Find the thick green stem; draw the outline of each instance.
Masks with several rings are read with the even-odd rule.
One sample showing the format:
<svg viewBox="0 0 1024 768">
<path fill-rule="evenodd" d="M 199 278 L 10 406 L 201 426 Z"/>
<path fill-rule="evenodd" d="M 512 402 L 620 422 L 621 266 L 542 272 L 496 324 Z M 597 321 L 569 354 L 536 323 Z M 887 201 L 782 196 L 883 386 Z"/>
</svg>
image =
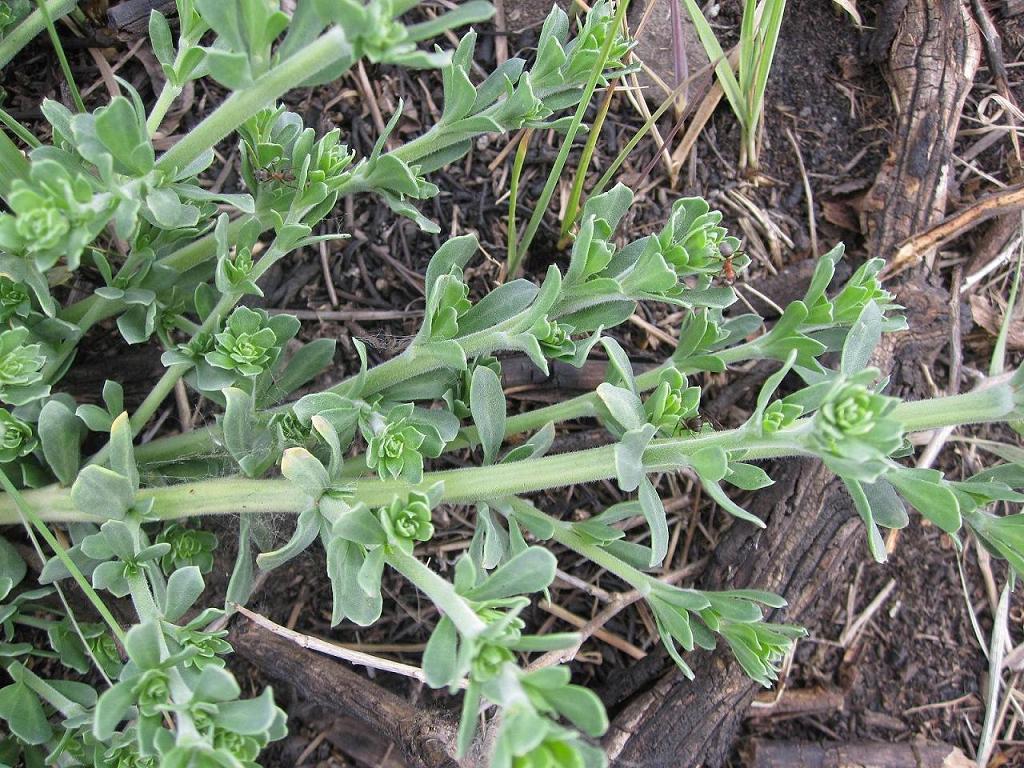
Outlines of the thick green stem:
<svg viewBox="0 0 1024 768">
<path fill-rule="evenodd" d="M 1004 381 L 990 386 L 967 393 L 911 402 L 902 402 L 893 409 L 891 416 L 903 424 L 908 432 L 936 429 L 945 427 L 999 421 L 1008 417 L 1014 409 L 1013 389 Z"/>
<path fill-rule="evenodd" d="M 426 473 L 416 486 L 402 480 L 357 479 L 354 483 L 355 499 L 372 507 L 386 505 L 397 495 L 407 494 L 412 490 L 425 490 L 443 482 L 443 501 L 459 503 L 498 498 L 609 479 L 616 476 L 615 445 L 605 446 L 502 465 L 474 467 Z M 272 512 L 297 514 L 306 508 L 306 499 L 285 480 L 260 480 L 225 478 L 143 490 L 138 493 L 140 501 L 154 499 L 153 514 L 166 520 L 206 515 Z M 801 445 L 801 436 L 811 424 L 811 418 L 803 418 L 787 429 L 755 440 L 744 428 L 720 431 L 689 438 L 658 439 L 651 442 L 642 459 L 647 472 L 670 471 L 690 466 L 688 457 L 705 448 L 742 449 L 744 462 L 770 458 L 811 455 Z M 978 392 L 898 405 L 891 414 L 911 431 L 965 423 L 995 421 L 1011 416 L 1014 392 L 1006 381 L 992 387 Z M 98 521 L 95 516 L 83 514 L 73 506 L 69 490 L 53 486 L 41 489 L 0 495 L 0 525 L 18 522 L 21 506 L 40 509 L 38 520 L 66 522 Z M 0 472 L 0 483 L 6 479 Z"/>
<path fill-rule="evenodd" d="M 368 397 L 417 376 L 441 369 L 449 365 L 449 359 L 434 353 L 429 346 L 409 346 L 402 354 L 368 370 L 360 393 L 361 397 Z M 221 433 L 214 427 L 206 427 L 186 434 L 155 440 L 137 449 L 136 457 L 140 463 L 152 463 L 185 458 L 208 453 L 216 449 Z M 490 353 L 494 348 L 493 339 L 488 343 L 487 334 L 478 334 L 464 346 L 467 358 Z M 354 377 L 349 377 L 325 391 L 342 393 L 351 383 Z M 270 409 L 270 413 L 281 412 L 290 406 L 284 405 Z"/>
<path fill-rule="evenodd" d="M 252 86 L 235 92 L 212 113 L 161 157 L 157 162 L 157 167 L 168 171 L 185 167 L 232 132 L 242 123 L 265 107 L 271 105 L 287 91 L 341 59 L 352 55 L 352 50 L 342 30 L 333 27 L 315 41 L 256 80 Z"/>
<path fill-rule="evenodd" d="M 191 367 L 191 364 L 175 364 L 168 367 L 163 374 L 131 417 L 130 422 L 133 436 L 137 436 L 152 416 L 173 390 L 179 379 L 186 374 Z"/>
<path fill-rule="evenodd" d="M 395 549 L 391 549 L 386 556 L 386 562 L 424 593 L 446 615 L 452 620 L 463 637 L 472 638 L 483 632 L 486 626 L 467 601 L 456 592 L 453 585 L 435 573 L 415 557 Z"/>
<path fill-rule="evenodd" d="M 368 370 L 360 396 L 369 396 L 414 377 L 437 370 L 445 366 L 445 361 L 422 347 L 410 346 L 398 356 L 390 359 Z M 352 379 L 347 379 L 327 391 L 342 392 Z"/>
<path fill-rule="evenodd" d="M 16 27 L 8 32 L 0 43 L 0 68 L 4 67 L 37 35 L 47 27 L 47 17 L 38 8 L 31 13 Z M 77 0 L 46 0 L 45 5 L 47 13 L 51 19 L 56 20 L 65 16 L 72 12 L 77 6 Z"/>
<path fill-rule="evenodd" d="M 416 486 L 402 480 L 359 479 L 354 482 L 354 499 L 371 507 L 387 505 L 397 495 L 407 494 L 412 490 L 426 491 L 438 483 L 443 483 L 443 501 L 457 503 L 496 498 L 613 478 L 616 474 L 614 444 L 581 451 L 555 455 L 508 464 L 428 472 Z M 239 478 L 224 478 L 140 490 L 139 501 L 153 500 L 153 514 L 163 519 L 178 519 L 196 516 L 271 512 L 297 514 L 307 507 L 308 500 L 284 479 L 259 480 Z M 755 442 L 745 438 L 743 430 L 728 430 L 693 438 L 654 440 L 643 457 L 650 471 L 665 471 L 688 466 L 686 456 L 706 447 L 745 448 L 745 460 L 802 453 L 785 432 Z M 79 512 L 72 503 L 69 490 L 51 486 L 23 494 L 40 509 L 43 520 L 69 522 L 97 521 L 97 517 Z M 0 495 L 0 525 L 17 520 L 16 510 L 9 497 Z"/>
<path fill-rule="evenodd" d="M 76 325 L 76 330 L 70 338 L 64 339 L 56 355 L 48 361 L 42 372 L 44 380 L 53 383 L 52 378 L 63 369 L 65 362 L 76 350 L 78 344 L 89 329 L 96 323 L 103 319 L 108 308 L 108 304 L 114 303 L 101 299 L 89 305 L 85 313 Z"/>
<path fill-rule="evenodd" d="M 518 516 L 538 518 L 554 528 L 553 539 L 564 546 L 576 552 L 597 565 L 614 574 L 643 594 L 649 594 L 653 578 L 618 558 L 603 548 L 587 540 L 575 532 L 570 525 L 541 511 L 525 500 L 513 498 L 510 505 Z"/>
<path fill-rule="evenodd" d="M 594 391 L 564 401 L 509 417 L 506 422 L 506 437 L 538 430 L 547 424 L 592 417 L 596 414 L 600 400 Z M 675 363 L 669 360 L 658 366 L 637 376 L 636 381 L 639 392 L 647 392 L 658 385 L 662 373 L 673 366 L 685 375 L 701 372 L 699 367 Z M 716 353 L 727 365 L 758 358 L 760 354 L 756 339 Z M 460 431 L 459 437 L 447 447 L 448 451 L 479 445 L 479 436 L 475 427 L 468 427 Z"/>
<path fill-rule="evenodd" d="M 167 81 L 164 85 L 156 102 L 147 120 L 147 131 L 150 136 L 153 136 L 159 128 L 169 108 L 182 92 L 182 87 L 175 85 Z"/>
<path fill-rule="evenodd" d="M 208 427 L 187 433 L 157 439 L 136 448 L 136 457 L 140 463 L 163 463 L 215 452 L 221 438 L 217 427 Z M 597 395 L 592 392 L 562 402 L 510 417 L 506 424 L 506 437 L 539 429 L 547 424 L 595 416 L 599 400 Z M 443 367 L 436 358 L 423 356 L 422 347 L 419 358 L 399 356 L 369 370 L 363 394 L 372 394 L 396 383 Z M 760 355 L 756 340 L 716 353 L 728 364 L 756 358 Z M 639 391 L 647 391 L 657 386 L 662 371 L 674 365 L 670 360 L 662 365 L 636 377 Z M 475 427 L 468 427 L 445 449 L 450 451 L 477 445 L 480 441 Z M 467 358 L 487 353 L 486 348 L 475 344 L 473 350 L 466 350 Z M 351 379 L 346 379 L 328 391 L 341 392 Z M 700 369 L 682 365 L 678 366 L 683 373 L 694 373 Z M 282 406 L 271 411 L 278 411 L 288 406 Z M 385 372 L 376 372 L 386 366 Z"/>
<path fill-rule="evenodd" d="M 135 572 L 127 577 L 130 593 L 135 610 L 140 622 L 156 621 L 162 618 L 162 613 L 156 603 L 146 577 L 141 568 L 137 568 Z"/>
</svg>

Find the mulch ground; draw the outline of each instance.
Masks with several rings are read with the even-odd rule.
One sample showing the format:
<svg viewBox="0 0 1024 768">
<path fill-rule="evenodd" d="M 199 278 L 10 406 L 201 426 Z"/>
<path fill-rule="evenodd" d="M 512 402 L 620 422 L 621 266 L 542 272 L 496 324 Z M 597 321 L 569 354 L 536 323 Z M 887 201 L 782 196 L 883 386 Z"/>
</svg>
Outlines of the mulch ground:
<svg viewBox="0 0 1024 768">
<path fill-rule="evenodd" d="M 669 168 L 660 160 L 641 178 L 658 149 L 646 138 L 623 167 L 622 179 L 642 191 L 625 225 L 632 238 L 660 227 L 673 200 L 682 195 L 702 194 L 724 213 L 726 226 L 743 236 L 753 264 L 738 286 L 741 297 L 757 301 L 747 287 L 780 286 L 776 273 L 797 267 L 842 239 L 854 266 L 864 260 L 859 203 L 886 155 L 894 114 L 885 79 L 869 53 L 870 30 L 860 30 L 827 0 L 790 0 L 767 97 L 762 166 L 754 180 L 737 171 L 738 128 L 726 105 L 718 107 L 689 154 Z M 786 677 L 786 689 L 806 694 L 803 709 L 779 715 L 755 708 L 746 734 L 775 739 L 907 741 L 920 737 L 951 743 L 973 756 L 982 724 L 988 663 L 971 623 L 971 610 L 988 638 L 995 589 L 1006 577 L 967 541 L 960 578 L 954 545 L 942 532 L 916 521 L 899 537 L 889 564 L 874 565 L 864 546 L 846 599 L 800 643 Z M 416 330 L 424 265 L 437 246 L 452 235 L 475 231 L 488 255 L 468 272 L 477 296 L 496 284 L 505 252 L 510 136 L 478 141 L 468 157 L 431 177 L 443 191 L 424 211 L 441 225 L 442 234 L 428 237 L 369 197 L 345 200 L 323 230 L 351 232 L 351 239 L 295 254 L 265 279 L 265 307 L 300 311 L 304 338 L 329 337 L 340 340 L 336 365 L 323 380 L 341 379 L 357 365 L 352 339 L 367 343 L 374 363 L 394 355 Z M 273 573 L 249 607 L 303 633 L 364 646 L 415 663 L 437 614 L 399 579 L 387 580 L 384 617 L 372 628 L 330 627 L 330 588 L 321 554 L 314 547 L 283 573 Z M 362 156 L 370 151 L 380 126 L 403 99 L 406 107 L 394 141 L 420 134 L 432 123 L 441 100 L 440 75 L 371 66 L 328 86 L 289 95 L 288 105 L 320 130 L 340 126 L 345 141 Z M 992 73 L 983 66 L 966 110 L 950 186 L 951 205 L 960 209 L 998 186 L 1016 183 L 1008 110 L 994 103 Z M 944 248 L 935 262 L 935 279 L 950 285 L 958 268 L 966 280 L 983 273 L 963 294 L 963 364 L 984 371 L 993 343 L 991 316 L 1001 317 L 1011 272 L 1006 264 L 982 273 L 998 254 L 978 230 Z M 292 734 L 265 754 L 265 765 L 394 765 L 394 757 L 349 748 L 349 725 L 278 685 L 278 696 L 290 710 Z M 731 521 L 681 477 L 663 482 L 676 535 L 669 568 L 699 562 Z M 70 389 L 83 400 L 97 397 L 103 377 L 119 378 L 138 401 L 151 382 L 138 371 L 157 370 L 158 353 L 142 350 L 123 358 L 108 329 L 100 329 L 83 349 Z M 5 108 L 45 136 L 37 105 L 41 96 L 69 101 L 50 50 L 40 39 L 4 72 Z M 505 0 L 506 30 L 483 24 L 477 54 L 485 71 L 494 66 L 502 38 L 510 55 L 530 56 L 538 25 L 531 9 Z M 643 308 L 641 323 L 624 325 L 616 335 L 637 361 L 654 362 L 672 351 L 651 327 L 671 335 L 678 321 L 667 308 Z M 578 681 L 597 687 L 634 661 L 628 653 L 596 638 L 586 643 L 574 666 Z M 605 167 L 645 119 L 622 93 L 616 96 L 591 170 Z M 473 534 L 472 510 L 453 508 L 438 525 L 432 564 L 446 574 Z M 727 426 L 743 421 L 751 393 L 735 391 L 721 375 L 701 377 L 711 417 Z M 556 136 L 536 136 L 527 160 L 520 197 L 527 217 L 560 145 Z M 124 60 L 119 72 L 148 99 L 152 92 L 152 60 L 145 44 L 129 54 L 129 40 L 101 51 L 108 66 Z M 616 489 L 601 484 L 544 498 L 544 508 L 579 517 L 620 498 Z M 643 654 L 653 647 L 650 615 L 639 605 L 616 616 L 604 629 Z M 186 97 L 165 130 L 184 134 L 225 96 L 215 85 L 201 83 Z M 1013 95 L 1020 100 L 1024 17 L 998 19 Z M 548 263 L 565 261 L 556 247 L 558 216 L 551 211 L 524 265 L 529 275 L 541 276 Z M 601 608 L 591 594 L 559 581 L 550 596 L 557 608 L 587 619 Z M 561 570 L 599 590 L 620 591 L 624 584 L 561 552 Z M 1017 703 L 1002 718 L 1000 764 L 1022 764 Z M 94 58 L 82 49 L 71 51 L 72 65 L 81 85 L 98 84 L 89 99 L 95 106 L 107 97 Z M 511 408 L 525 408 L 564 396 L 542 386 L 510 394 Z M 217 570 L 222 579 L 232 561 L 233 521 L 210 523 L 223 542 Z M 951 443 L 939 463 L 950 469 L 971 468 L 978 457 L 962 444 Z M 725 41 L 736 35 L 740 2 L 723 2 L 715 22 Z M 215 181 L 226 191 L 239 187 L 237 148 L 220 148 L 232 170 Z M 1014 646 L 1023 640 L 1024 604 L 1016 599 L 1009 619 Z M 534 627 L 568 628 L 536 605 L 527 616 Z M 258 669 L 238 663 L 240 675 L 254 691 L 267 684 Z M 270 535 L 282 540 L 290 533 L 288 519 L 267 519 Z M 385 682 L 421 700 L 433 695 L 402 680 Z M 929 371 L 937 393 L 947 387 L 949 370 Z M 857 3 L 866 24 L 871 24 L 878 3 Z M 581 441 L 596 438 L 590 425 L 572 426 Z M 213 408 L 199 403 L 196 424 L 213 418 Z M 670 112 L 658 126 L 664 137 L 676 119 Z M 165 431 L 179 428 L 176 410 L 164 423 Z M 89 273 L 84 269 L 74 290 L 87 288 Z M 652 109 L 660 97 L 650 88 Z M 470 459 L 456 454 L 455 467 Z"/>
</svg>

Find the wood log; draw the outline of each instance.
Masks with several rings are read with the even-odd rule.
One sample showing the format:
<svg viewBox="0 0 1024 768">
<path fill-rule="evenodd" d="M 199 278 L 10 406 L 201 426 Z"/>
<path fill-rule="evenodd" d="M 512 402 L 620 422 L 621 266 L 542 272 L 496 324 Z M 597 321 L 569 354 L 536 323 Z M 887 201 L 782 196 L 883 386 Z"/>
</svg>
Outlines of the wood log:
<svg viewBox="0 0 1024 768">
<path fill-rule="evenodd" d="M 775 691 L 765 691 L 757 694 L 746 716 L 752 719 L 761 719 L 810 715 L 831 715 L 845 708 L 845 693 L 841 690 L 833 687 L 815 686 L 807 688 L 786 688 L 779 697 Z"/>
<path fill-rule="evenodd" d="M 885 256 L 905 239 L 939 221 L 944 215 L 946 178 L 959 117 L 978 64 L 978 34 L 959 0 L 891 0 L 887 5 L 894 17 L 878 26 L 891 32 L 889 63 L 894 98 L 901 108 L 892 152 L 868 197 L 875 203 L 868 222 L 870 254 Z M 724 535 L 701 585 L 706 588 L 756 586 L 780 592 L 791 605 L 769 618 L 811 625 L 840 599 L 848 566 L 867 556 L 863 529 L 841 484 L 818 462 L 796 461 L 775 472 L 776 486 L 757 496 L 750 510 L 768 524 L 764 531 L 740 522 Z M 615 718 L 604 744 L 611 758 L 623 765 L 719 766 L 729 757 L 740 723 L 757 689 L 723 647 L 714 652 L 691 655 L 697 679 L 690 683 L 668 665 L 664 653 L 653 653 L 612 680 L 603 692 Z M 874 363 L 891 372 L 894 392 L 931 394 L 921 386 L 919 366 L 933 360 L 947 339 L 946 292 L 928 284 L 919 268 L 895 291 L 913 319 L 913 330 L 887 338 Z"/>
<path fill-rule="evenodd" d="M 409 768 L 455 768 L 459 765 L 454 756 L 456 726 L 448 713 L 415 706 L 388 690 L 332 659 L 312 653 L 250 622 L 234 622 L 228 639 L 238 655 L 255 664 L 268 676 L 294 686 L 299 694 L 328 708 L 357 718 L 392 741 L 405 758 Z"/>
<path fill-rule="evenodd" d="M 176 6 L 174 0 L 126 0 L 109 8 L 107 16 L 110 27 L 117 32 L 127 37 L 147 35 L 150 13 L 156 9 L 166 15 L 173 14 Z"/>
<path fill-rule="evenodd" d="M 981 58 L 980 36 L 968 9 L 958 0 L 887 0 L 882 15 L 890 21 L 879 24 L 879 29 L 895 30 L 885 71 L 898 113 L 891 150 L 864 202 L 863 211 L 867 218 L 861 230 L 868 232 L 868 253 L 888 260 L 898 244 L 938 222 L 944 218 L 953 146 L 962 109 Z M 924 249 L 916 254 L 918 262 L 929 259 L 934 250 Z"/>
<path fill-rule="evenodd" d="M 359 763 L 378 768 L 408 768 L 407 763 L 400 756 L 393 743 L 367 727 L 363 722 L 353 717 L 339 717 L 333 724 L 326 737 L 327 741 L 350 757 L 355 758 Z"/>
<path fill-rule="evenodd" d="M 815 602 L 822 597 L 831 604 L 831 590 L 822 588 L 820 574 L 831 573 L 829 582 L 838 586 L 854 545 L 863 536 L 850 501 L 829 491 L 833 479 L 813 461 L 801 460 L 791 464 L 788 471 L 775 473 L 778 479 L 771 493 L 758 495 L 748 509 L 767 523 L 763 530 L 746 523 L 735 524 L 713 553 L 713 563 L 701 584 L 704 588 L 757 586 L 785 595 L 791 604 L 787 615 L 777 612 L 770 620 L 799 620 L 814 614 Z M 667 661 L 663 652 L 653 653 L 630 669 L 604 695 L 614 703 L 622 702 L 604 744 L 610 758 L 623 764 L 695 766 L 721 764 L 731 750 L 735 735 L 758 689 L 724 649 L 690 655 L 688 660 L 698 676 L 694 682 L 687 681 L 672 667 L 665 673 Z"/>
<path fill-rule="evenodd" d="M 904 743 L 855 742 L 841 743 L 818 743 L 803 741 L 773 741 L 754 738 L 744 748 L 744 765 L 755 768 L 967 768 L 974 765 L 959 748 L 942 743 L 924 741 Z"/>
</svg>

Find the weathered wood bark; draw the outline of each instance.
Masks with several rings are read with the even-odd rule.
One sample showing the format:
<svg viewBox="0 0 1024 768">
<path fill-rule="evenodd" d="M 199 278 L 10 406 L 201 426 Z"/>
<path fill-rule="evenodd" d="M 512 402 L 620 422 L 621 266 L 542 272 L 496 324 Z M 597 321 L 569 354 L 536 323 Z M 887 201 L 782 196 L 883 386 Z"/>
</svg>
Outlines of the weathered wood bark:
<svg viewBox="0 0 1024 768">
<path fill-rule="evenodd" d="M 777 696 L 777 691 L 767 690 L 757 695 L 752 707 L 746 714 L 748 719 L 790 717 L 798 715 L 829 715 L 844 709 L 846 701 L 846 693 L 841 689 L 830 686 L 816 686 L 808 688 L 785 688 L 781 696 Z"/>
<path fill-rule="evenodd" d="M 967 8 L 958 0 L 887 0 L 879 26 L 880 36 L 875 39 L 874 52 L 889 59 L 885 71 L 898 113 L 891 149 L 864 204 L 869 254 L 889 258 L 894 245 L 940 221 L 944 217 L 952 150 L 961 113 L 979 63 L 981 47 L 978 32 Z M 921 253 L 919 260 L 930 254 Z"/>
<path fill-rule="evenodd" d="M 903 240 L 943 218 L 947 177 L 955 128 L 978 63 L 977 33 L 959 0 L 895 0 L 879 27 L 889 32 L 888 56 L 895 101 L 901 107 L 892 152 L 868 197 L 874 206 L 869 218 L 869 254 L 885 257 Z M 862 528 L 842 487 L 819 463 L 806 461 L 789 463 L 775 474 L 774 492 L 757 497 L 751 509 L 768 524 L 763 532 L 743 523 L 734 525 L 715 552 L 702 586 L 757 586 L 778 591 L 790 601 L 789 608 L 770 618 L 811 624 L 843 591 L 846 568 L 866 556 Z M 604 746 L 616 764 L 654 766 L 718 766 L 727 758 L 756 689 L 724 648 L 692 658 L 698 679 L 691 683 L 669 667 L 663 654 L 652 654 L 609 685 L 604 695 L 615 716 Z M 912 319 L 913 331 L 888 338 L 875 363 L 892 372 L 895 392 L 905 395 L 918 388 L 919 366 L 932 360 L 947 340 L 946 292 L 929 285 L 919 269 L 895 291 Z"/>
<path fill-rule="evenodd" d="M 745 764 L 753 768 L 842 768 L 846 766 L 870 765 L 879 768 L 966 768 L 974 764 L 956 747 L 941 743 L 929 742 L 896 743 L 852 742 L 842 744 L 795 741 L 777 742 L 755 739 L 747 747 Z"/>
<path fill-rule="evenodd" d="M 153 10 L 158 10 L 167 15 L 173 14 L 175 10 L 175 4 L 173 0 L 126 0 L 109 8 L 108 13 L 109 24 L 112 29 L 127 36 L 137 36 L 146 34 L 150 15 Z"/>
<path fill-rule="evenodd" d="M 787 618 L 812 615 L 821 590 L 822 574 L 841 574 L 860 533 L 850 501 L 830 492 L 831 478 L 812 461 L 800 461 L 781 474 L 772 494 L 762 494 L 747 508 L 767 522 L 764 531 L 746 523 L 736 524 L 712 555 L 714 561 L 702 583 L 709 588 L 759 586 L 785 595 L 792 605 Z M 724 650 L 694 655 L 691 664 L 698 674 L 695 682 L 686 681 L 673 667 L 666 671 L 664 654 L 650 654 L 608 693 L 617 697 L 628 696 L 604 743 L 610 757 L 626 765 L 716 765 L 727 755 L 757 688 Z M 652 685 L 648 684 L 652 673 L 659 676 Z"/>
<path fill-rule="evenodd" d="M 229 640 L 238 654 L 256 665 L 269 676 L 295 686 L 302 696 L 313 699 L 327 708 L 359 719 L 391 740 L 402 753 L 409 768 L 456 768 L 458 762 L 454 759 L 456 726 L 447 713 L 414 706 L 405 700 L 332 659 L 315 654 L 248 622 L 236 622 L 231 629 Z"/>
</svg>

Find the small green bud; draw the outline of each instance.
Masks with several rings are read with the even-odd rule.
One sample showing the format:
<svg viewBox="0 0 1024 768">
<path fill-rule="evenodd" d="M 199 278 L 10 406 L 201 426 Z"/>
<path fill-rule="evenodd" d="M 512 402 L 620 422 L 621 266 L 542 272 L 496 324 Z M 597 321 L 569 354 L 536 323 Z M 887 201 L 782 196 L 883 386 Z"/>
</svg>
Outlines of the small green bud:
<svg viewBox="0 0 1024 768">
<path fill-rule="evenodd" d="M 214 557 L 212 553 L 217 545 L 217 537 L 212 533 L 190 528 L 180 524 L 174 523 L 165 528 L 157 538 L 156 542 L 170 544 L 171 550 L 161 558 L 161 566 L 166 574 L 187 566 L 197 566 L 202 573 L 207 573 L 212 569 Z"/>
<path fill-rule="evenodd" d="M 41 346 L 37 344 L 23 344 L 29 333 L 24 329 L 14 329 L 0 333 L 0 392 L 7 388 L 32 386 L 42 379 L 41 371 L 46 359 L 41 353 Z"/>
<path fill-rule="evenodd" d="M 305 446 L 312 432 L 311 426 L 303 425 L 293 411 L 289 409 L 282 413 L 275 414 L 271 419 L 271 424 L 278 427 L 285 444 L 289 446 Z"/>
<path fill-rule="evenodd" d="M 874 393 L 861 384 L 845 384 L 821 405 L 813 420 L 815 428 L 810 441 L 834 471 L 843 466 L 852 470 L 859 466 L 864 467 L 890 455 L 902 446 L 902 425 L 886 416 L 897 401 L 893 398 Z"/>
<path fill-rule="evenodd" d="M 132 743 L 120 745 L 106 751 L 103 755 L 103 761 L 99 764 L 106 768 L 157 768 L 157 757 L 144 757 L 139 755 L 138 747 L 133 738 Z"/>
<path fill-rule="evenodd" d="M 145 670 L 133 687 L 140 714 L 147 717 L 160 716 L 165 710 L 170 701 L 170 686 L 167 671 L 157 668 Z"/>
<path fill-rule="evenodd" d="M 486 356 L 477 359 L 456 376 L 450 388 L 444 393 L 443 398 L 453 414 L 461 420 L 471 417 L 470 394 L 473 373 L 476 368 L 481 366 L 489 368 L 501 379 L 501 364 L 494 356 Z"/>
<path fill-rule="evenodd" d="M 33 433 L 31 426 L 18 419 L 4 409 L 0 409 L 0 463 L 6 463 L 28 454 L 35 448 L 37 441 Z"/>
<path fill-rule="evenodd" d="M 197 701 L 192 703 L 189 709 L 189 713 L 192 718 L 194 726 L 200 733 L 205 734 L 215 727 L 215 718 L 217 713 L 217 709 L 216 705 L 203 701 Z"/>
<path fill-rule="evenodd" d="M 555 321 L 551 321 L 542 317 L 531 329 L 531 333 L 536 337 L 545 356 L 550 359 L 570 360 L 574 357 L 576 350 L 576 345 L 571 336 L 574 329 L 570 326 Z"/>
<path fill-rule="evenodd" d="M 462 280 L 444 280 L 442 284 L 442 293 L 431 319 L 430 334 L 432 338 L 445 340 L 454 338 L 458 335 L 459 325 L 459 318 L 469 310 L 471 303 L 468 298 L 469 288 Z"/>
<path fill-rule="evenodd" d="M 122 663 L 118 646 L 107 630 L 106 626 L 101 624 L 92 625 L 93 632 L 92 636 L 86 636 L 89 648 L 93 655 L 108 675 L 115 676 L 122 667 Z M 86 628 L 82 626 L 83 633 L 87 632 Z"/>
<path fill-rule="evenodd" d="M 801 414 L 803 410 L 799 405 L 785 403 L 779 399 L 769 405 L 765 410 L 762 421 L 762 430 L 764 434 L 773 434 L 791 425 Z"/>
<path fill-rule="evenodd" d="M 27 251 L 32 252 L 49 250 L 58 246 L 70 230 L 71 226 L 66 216 L 55 207 L 43 206 L 18 215 L 15 224 L 15 231 L 24 239 Z"/>
<path fill-rule="evenodd" d="M 842 390 L 833 400 L 822 405 L 817 420 L 823 432 L 834 440 L 839 440 L 847 436 L 862 436 L 870 433 L 875 424 L 875 417 L 880 413 L 879 402 L 874 398 L 878 397 L 861 385 L 853 385 Z"/>
<path fill-rule="evenodd" d="M 492 679 L 498 675 L 505 664 L 514 662 L 515 658 L 513 652 L 501 645 L 489 644 L 483 644 L 477 651 L 471 666 L 471 674 L 473 681 L 484 682 Z"/>
<path fill-rule="evenodd" d="M 599 59 L 603 47 L 609 35 L 615 37 L 610 48 L 603 72 L 613 72 L 624 67 L 624 59 L 633 44 L 614 23 L 614 12 L 610 3 L 596 3 L 587 15 L 583 29 L 572 43 L 568 51 L 568 59 L 562 69 L 563 76 L 566 82 L 585 81 Z M 605 84 L 607 79 L 602 75 L 599 82 Z"/>
<path fill-rule="evenodd" d="M 514 758 L 512 762 L 513 768 L 585 768 L 586 763 L 577 746 L 573 741 L 556 737 L 549 737 L 525 755 Z"/>
<path fill-rule="evenodd" d="M 894 308 L 893 294 L 883 288 L 878 278 L 879 264 L 875 259 L 863 264 L 847 282 L 832 303 L 833 322 L 848 324 L 854 323 L 866 305 L 873 301 L 882 309 Z"/>
<path fill-rule="evenodd" d="M 5 276 L 0 275 L 0 321 L 5 321 L 15 314 L 23 317 L 28 314 L 30 307 L 30 299 L 27 289 L 21 284 L 16 282 Z"/>
<path fill-rule="evenodd" d="M 381 524 L 391 543 L 407 552 L 411 553 L 415 541 L 425 542 L 430 540 L 434 533 L 430 502 L 427 495 L 416 491 L 411 491 L 407 500 L 395 498 L 388 507 L 381 508 L 378 514 Z"/>
<path fill-rule="evenodd" d="M 366 58 L 375 63 L 388 61 L 392 52 L 401 47 L 408 37 L 408 33 L 404 25 L 390 17 L 390 3 L 372 3 L 365 7 L 364 11 L 369 17 L 368 22 L 363 29 L 363 34 L 357 38 L 358 44 Z"/>
<path fill-rule="evenodd" d="M 227 278 L 232 285 L 240 285 L 245 282 L 248 281 L 253 268 L 253 262 L 251 250 L 247 248 L 239 248 L 232 259 L 225 259 L 224 266 Z"/>
<path fill-rule="evenodd" d="M 254 737 L 242 735 L 231 731 L 219 729 L 214 734 L 214 746 L 219 750 L 223 750 L 244 764 L 253 764 L 262 748 L 259 740 Z"/>
<path fill-rule="evenodd" d="M 644 402 L 644 408 L 648 423 L 653 424 L 665 436 L 678 436 L 692 431 L 687 425 L 688 421 L 697 416 L 701 392 L 700 387 L 687 387 L 685 377 L 673 367 L 663 372 L 658 386 Z"/>
<path fill-rule="evenodd" d="M 351 164 L 355 155 L 346 145 L 338 143 L 339 132 L 336 130 L 329 133 L 319 140 L 313 149 L 313 157 L 307 176 L 307 184 L 322 183 L 331 186 L 336 185 L 342 180 L 344 172 Z"/>
<path fill-rule="evenodd" d="M 404 477 L 412 482 L 418 482 L 422 475 L 423 457 L 419 450 L 425 439 L 425 435 L 403 418 L 382 424 L 369 440 L 366 460 L 368 468 L 376 469 L 381 479 Z"/>
<path fill-rule="evenodd" d="M 184 664 L 199 669 L 211 665 L 223 667 L 225 663 L 221 657 L 232 652 L 232 646 L 223 639 L 229 634 L 226 630 L 218 632 L 206 632 L 199 630 L 183 628 L 175 635 L 183 650 L 195 650 L 196 654 L 185 660 Z"/>
<path fill-rule="evenodd" d="M 215 335 L 215 348 L 205 354 L 206 361 L 211 365 L 219 368 L 238 371 L 242 376 L 253 377 L 264 372 L 276 359 L 279 353 L 277 336 L 272 329 L 265 324 L 266 314 L 243 307 L 238 307 L 228 319 L 225 330 Z"/>
</svg>

